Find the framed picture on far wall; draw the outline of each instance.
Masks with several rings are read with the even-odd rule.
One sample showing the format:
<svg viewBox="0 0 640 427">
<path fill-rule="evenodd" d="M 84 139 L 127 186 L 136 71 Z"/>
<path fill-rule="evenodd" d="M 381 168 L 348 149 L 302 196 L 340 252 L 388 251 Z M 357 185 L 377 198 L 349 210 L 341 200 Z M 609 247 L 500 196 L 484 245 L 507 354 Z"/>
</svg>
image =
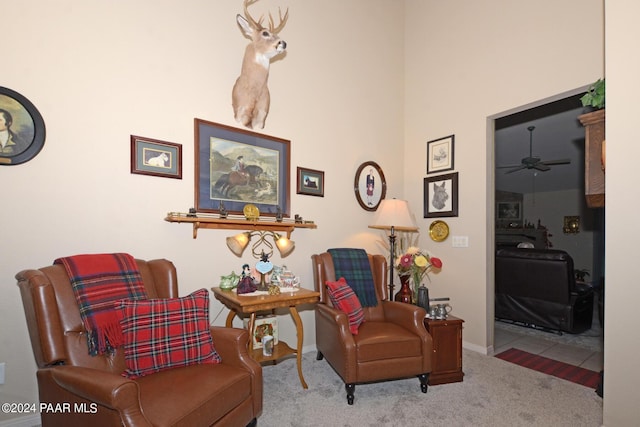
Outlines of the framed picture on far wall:
<svg viewBox="0 0 640 427">
<path fill-rule="evenodd" d="M 131 135 L 131 173 L 171 178 L 182 179 L 182 145 L 139 136 Z"/>
<path fill-rule="evenodd" d="M 450 135 L 448 136 L 427 142 L 427 174 L 446 171 L 454 169 L 454 143 L 455 135 Z"/>
<path fill-rule="evenodd" d="M 498 220 L 511 221 L 518 221 L 522 220 L 522 206 L 521 202 L 517 201 L 509 201 L 507 202 L 497 202 L 497 207 L 496 211 Z"/>
<path fill-rule="evenodd" d="M 315 196 L 324 197 L 324 172 L 322 171 L 298 167 L 297 170 L 297 194 L 301 194 Z"/>
<path fill-rule="evenodd" d="M 447 217 L 458 217 L 458 172 L 447 174 L 424 178 L 424 218 Z"/>
</svg>

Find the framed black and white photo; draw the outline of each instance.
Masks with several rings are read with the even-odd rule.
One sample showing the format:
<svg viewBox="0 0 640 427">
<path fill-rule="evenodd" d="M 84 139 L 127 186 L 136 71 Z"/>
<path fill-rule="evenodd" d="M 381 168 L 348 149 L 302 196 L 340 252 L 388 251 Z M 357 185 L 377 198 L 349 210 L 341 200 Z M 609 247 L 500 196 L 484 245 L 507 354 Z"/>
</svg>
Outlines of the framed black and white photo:
<svg viewBox="0 0 640 427">
<path fill-rule="evenodd" d="M 299 167 L 297 167 L 297 194 L 301 194 L 315 196 L 324 197 L 324 172 L 322 171 Z"/>
<path fill-rule="evenodd" d="M 139 136 L 131 135 L 131 173 L 171 178 L 182 179 L 182 145 L 164 141 Z"/>
<path fill-rule="evenodd" d="M 226 211 L 231 214 L 243 214 L 243 209 L 246 204 L 253 204 L 259 209 L 260 215 L 275 216 L 280 213 L 285 217 L 290 217 L 290 141 L 195 118 L 194 122 L 195 130 L 195 206 L 197 212 L 219 213 L 222 201 Z"/>
<path fill-rule="evenodd" d="M 354 189 L 356 198 L 360 206 L 367 211 L 376 211 L 380 203 L 386 197 L 386 180 L 381 168 L 376 162 L 368 161 L 360 165 L 355 174 Z"/>
<path fill-rule="evenodd" d="M 450 135 L 448 136 L 427 142 L 427 174 L 446 171 L 454 169 L 454 143 L 455 135 Z"/>
<path fill-rule="evenodd" d="M 458 172 L 447 174 L 424 178 L 424 218 L 449 217 L 458 217 Z"/>
<path fill-rule="evenodd" d="M 17 165 L 33 159 L 42 149 L 44 145 L 46 132 L 43 118 L 35 106 L 24 96 L 8 88 L 0 87 L 0 165 Z"/>
</svg>

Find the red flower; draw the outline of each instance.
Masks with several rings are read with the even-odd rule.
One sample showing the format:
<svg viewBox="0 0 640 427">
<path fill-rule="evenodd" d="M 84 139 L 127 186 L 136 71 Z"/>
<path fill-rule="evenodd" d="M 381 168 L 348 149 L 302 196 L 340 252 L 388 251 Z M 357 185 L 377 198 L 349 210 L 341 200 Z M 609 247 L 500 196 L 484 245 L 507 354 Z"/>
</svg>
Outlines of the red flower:
<svg viewBox="0 0 640 427">
<path fill-rule="evenodd" d="M 399 263 L 401 267 L 408 268 L 412 266 L 413 261 L 413 257 L 410 254 L 406 254 L 402 256 Z"/>
<path fill-rule="evenodd" d="M 431 257 L 430 260 L 431 265 L 435 268 L 439 268 L 438 269 L 442 268 L 442 264 L 443 266 L 441 259 L 435 257 Z"/>
</svg>

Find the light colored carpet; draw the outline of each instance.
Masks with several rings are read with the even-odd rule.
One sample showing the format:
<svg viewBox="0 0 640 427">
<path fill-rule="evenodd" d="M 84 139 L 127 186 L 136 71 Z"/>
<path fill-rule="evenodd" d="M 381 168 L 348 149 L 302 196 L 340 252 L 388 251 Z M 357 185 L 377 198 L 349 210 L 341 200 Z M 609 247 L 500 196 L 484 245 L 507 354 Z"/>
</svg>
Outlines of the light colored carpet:
<svg viewBox="0 0 640 427">
<path fill-rule="evenodd" d="M 304 390 L 299 381 L 294 358 L 283 360 L 274 366 L 264 366 L 264 411 L 257 421 L 260 427 L 337 426 L 350 427 L 373 426 L 510 426 L 602 426 L 602 400 L 592 389 L 471 351 L 463 350 L 464 382 L 431 386 L 426 394 L 421 393 L 418 379 L 414 378 L 355 386 L 355 405 L 347 405 L 344 384 L 325 360 L 315 361 L 315 352 L 305 353 L 303 357 L 303 372 L 310 389 Z"/>
</svg>

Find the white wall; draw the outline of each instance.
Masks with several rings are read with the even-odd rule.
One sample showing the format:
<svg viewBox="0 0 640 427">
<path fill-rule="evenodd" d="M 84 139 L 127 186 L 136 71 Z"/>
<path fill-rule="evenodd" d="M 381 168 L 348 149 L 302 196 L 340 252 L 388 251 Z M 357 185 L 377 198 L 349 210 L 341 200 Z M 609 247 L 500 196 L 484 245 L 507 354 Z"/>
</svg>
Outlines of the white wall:
<svg viewBox="0 0 640 427">
<path fill-rule="evenodd" d="M 638 100 L 640 96 L 640 89 L 637 84 L 637 77 L 640 73 L 640 58 L 634 52 L 640 32 L 636 17 L 640 15 L 640 4 L 632 0 L 605 0 L 606 32 L 605 40 L 607 89 L 606 134 L 607 145 L 606 184 L 606 234 L 605 238 L 606 254 L 605 351 L 604 426 L 636 426 L 640 417 L 640 407 L 638 403 L 637 386 L 640 382 L 640 373 L 637 362 L 637 356 L 640 349 L 640 336 L 637 325 L 638 302 L 640 298 L 640 287 L 635 279 L 635 266 L 638 261 L 636 243 L 640 238 L 640 231 L 634 225 L 637 221 L 637 206 L 640 193 L 637 160 L 640 155 L 640 146 L 637 142 Z"/>
<path fill-rule="evenodd" d="M 451 296 L 455 314 L 465 319 L 463 337 L 467 347 L 490 352 L 493 341 L 493 267 L 494 192 L 493 129 L 489 117 L 504 115 L 505 111 L 535 103 L 593 82 L 603 74 L 602 37 L 602 0 L 569 0 L 560 2 L 549 0 L 528 3 L 499 0 L 489 2 L 418 0 L 407 0 L 406 5 L 406 108 L 405 180 L 406 196 L 412 205 L 422 206 L 422 180 L 425 175 L 425 147 L 426 141 L 455 133 L 455 168 L 459 173 L 459 217 L 447 219 L 453 236 L 469 236 L 469 248 L 451 248 L 451 239 L 437 245 L 424 234 L 422 243 L 438 253 L 444 261 L 443 272 L 431 283 L 435 293 Z M 595 31 L 584 32 L 584 21 L 597 23 Z M 422 219 L 419 224 L 426 230 L 432 220 Z"/>
<path fill-rule="evenodd" d="M 594 215 L 594 210 L 585 206 L 584 190 L 561 191 L 524 194 L 523 209 L 524 219 L 536 225 L 539 219 L 542 226 L 547 227 L 552 245 L 552 249 L 566 250 L 573 258 L 575 269 L 589 269 L 588 281 L 595 278 L 592 274 L 596 271 L 600 271 L 600 267 L 594 268 L 594 231 L 593 227 Z M 564 216 L 580 216 L 580 232 L 576 234 L 563 234 Z"/>
<path fill-rule="evenodd" d="M 0 182 L 4 182 L 0 221 L 3 225 L 0 274 L 3 297 L 0 301 L 0 361 L 6 362 L 6 383 L 0 386 L 0 401 L 33 402 L 37 399 L 35 368 L 18 289 L 13 276 L 21 269 L 50 265 L 56 257 L 81 253 L 123 251 L 144 259 L 162 257 L 172 260 L 177 267 L 181 294 L 216 285 L 219 277 L 253 259 L 249 254 L 238 260 L 226 247 L 224 239 L 234 231 L 201 230 L 194 241 L 190 225 L 166 223 L 163 219 L 168 211 L 185 211 L 194 204 L 193 121 L 195 117 L 234 126 L 230 95 L 247 42 L 235 23 L 235 15 L 242 11 L 241 2 L 145 0 L 125 2 L 59 0 L 19 2 L 11 5 L 12 18 L 3 23 L 3 31 L 10 36 L 3 49 L 11 64 L 3 67 L 1 84 L 24 95 L 37 106 L 47 125 L 47 138 L 43 151 L 27 164 L 0 168 Z M 283 262 L 302 278 L 305 287 L 313 288 L 310 255 L 334 246 L 358 245 L 374 251 L 378 233 L 366 228 L 374 214 L 361 209 L 354 196 L 353 181 L 358 166 L 369 159 L 379 163 L 386 177 L 389 197 L 403 196 L 403 7 L 393 0 L 329 0 L 306 2 L 271 0 L 255 4 L 256 16 L 269 9 L 277 15 L 277 6 L 290 7 L 289 22 L 281 34 L 288 43 L 287 56 L 271 65 L 271 112 L 263 133 L 291 140 L 291 177 L 295 178 L 296 165 L 325 171 L 325 198 L 297 195 L 295 182 L 291 182 L 291 211 L 316 222 L 318 230 L 296 230 L 292 236 L 297 249 Z M 130 138 L 132 134 L 183 144 L 183 180 L 130 175 Z M 313 348 L 315 341 L 312 310 L 301 312 L 305 328 L 304 346 Z M 294 325 L 287 315 L 280 323 L 284 340 L 295 344 Z M 214 300 L 210 311 L 215 317 L 223 307 Z M 384 31 L 371 31 L 374 23 L 384 23 Z M 214 323 L 224 325 L 226 308 Z M 0 414 L 0 421 L 11 416 Z"/>
</svg>

